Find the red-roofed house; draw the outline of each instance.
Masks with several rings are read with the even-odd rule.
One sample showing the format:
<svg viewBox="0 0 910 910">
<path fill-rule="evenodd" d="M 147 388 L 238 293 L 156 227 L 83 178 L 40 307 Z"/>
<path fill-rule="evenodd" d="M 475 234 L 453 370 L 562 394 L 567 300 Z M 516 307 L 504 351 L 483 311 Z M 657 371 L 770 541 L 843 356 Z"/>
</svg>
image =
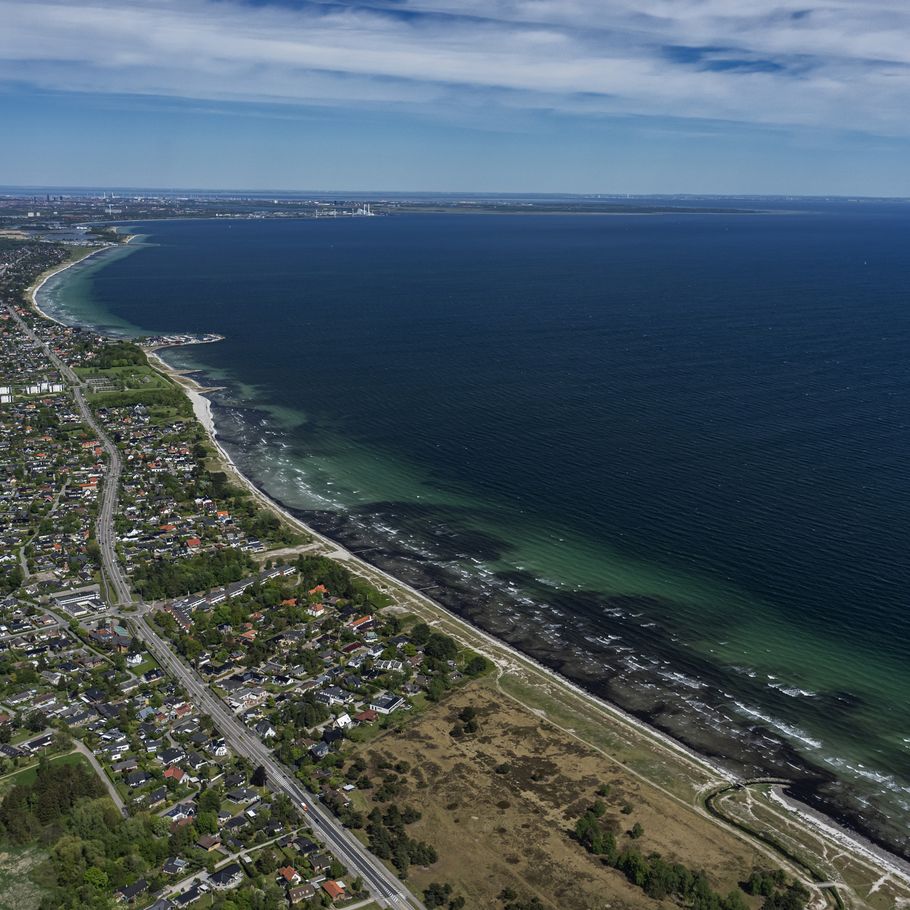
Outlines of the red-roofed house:
<svg viewBox="0 0 910 910">
<path fill-rule="evenodd" d="M 351 629 L 356 630 L 364 628 L 373 623 L 373 617 L 370 615 L 365 615 L 351 621 L 347 624 Z"/>
<path fill-rule="evenodd" d="M 365 710 L 355 715 L 353 719 L 359 723 L 372 723 L 378 719 L 378 712 L 372 709 L 365 709 Z"/>
<path fill-rule="evenodd" d="M 334 902 L 347 899 L 347 896 L 343 882 L 328 880 L 322 883 L 322 888 Z"/>
<path fill-rule="evenodd" d="M 302 878 L 298 872 L 291 866 L 287 866 L 279 869 L 278 872 L 280 877 L 289 885 L 298 885 L 302 880 Z"/>
</svg>

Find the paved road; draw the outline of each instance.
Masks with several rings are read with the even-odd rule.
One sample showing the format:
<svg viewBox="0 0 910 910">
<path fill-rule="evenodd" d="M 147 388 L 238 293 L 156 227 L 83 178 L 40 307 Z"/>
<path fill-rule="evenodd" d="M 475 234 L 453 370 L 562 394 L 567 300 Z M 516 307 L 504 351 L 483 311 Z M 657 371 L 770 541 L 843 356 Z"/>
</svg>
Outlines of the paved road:
<svg viewBox="0 0 910 910">
<path fill-rule="evenodd" d="M 128 815 L 125 803 L 122 797 L 98 761 L 94 754 L 81 741 L 75 740 L 73 742 L 74 748 L 84 756 L 89 762 L 106 787 L 113 802 L 124 816 Z"/>
<path fill-rule="evenodd" d="M 116 604 L 127 604 L 132 600 L 126 578 L 116 559 L 114 521 L 122 462 L 117 448 L 105 433 L 86 403 L 81 382 L 73 370 L 52 351 L 50 347 L 39 338 L 11 306 L 8 311 L 24 333 L 42 348 L 45 354 L 72 387 L 76 404 L 84 421 L 97 435 L 108 457 L 108 466 L 102 488 L 96 527 L 96 538 L 101 550 L 105 577 L 114 590 Z"/>
<path fill-rule="evenodd" d="M 205 684 L 198 675 L 175 654 L 168 642 L 161 638 L 145 617 L 146 605 L 138 603 L 136 615 L 126 617 L 159 664 L 180 682 L 195 705 L 212 717 L 227 742 L 236 753 L 266 768 L 270 788 L 286 795 L 297 808 L 305 812 L 314 832 L 349 870 L 363 879 L 379 904 L 384 907 L 425 909 L 421 903 L 400 881 L 324 808 L 312 798 L 270 752 Z M 115 547 L 114 516 L 122 464 L 118 451 L 87 406 L 78 375 L 42 342 L 13 309 L 8 310 L 25 333 L 42 347 L 48 357 L 72 386 L 76 403 L 86 424 L 92 428 L 108 455 L 108 466 L 102 488 L 96 534 L 101 551 L 105 576 L 114 594 L 114 607 L 134 604 L 126 576 L 118 562 Z"/>
<path fill-rule="evenodd" d="M 278 762 L 267 748 L 172 650 L 170 646 L 151 625 L 142 610 L 129 620 L 135 625 L 137 633 L 152 654 L 166 670 L 184 686 L 188 696 L 198 708 L 211 716 L 230 747 L 237 753 L 246 757 L 255 765 L 261 765 L 266 769 L 269 785 L 289 798 L 294 805 L 307 812 L 307 817 L 314 831 L 351 872 L 362 877 L 373 894 L 384 906 L 404 908 L 421 905 L 397 878 L 363 847 L 349 831 L 337 823 L 333 816 L 303 789 L 297 780 Z"/>
</svg>

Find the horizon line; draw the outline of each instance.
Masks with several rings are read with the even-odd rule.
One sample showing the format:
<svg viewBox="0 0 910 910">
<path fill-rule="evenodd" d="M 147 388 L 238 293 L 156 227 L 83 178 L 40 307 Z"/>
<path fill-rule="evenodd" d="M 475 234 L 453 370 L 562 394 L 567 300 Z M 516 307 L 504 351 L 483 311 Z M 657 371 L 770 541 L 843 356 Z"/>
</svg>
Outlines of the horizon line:
<svg viewBox="0 0 910 910">
<path fill-rule="evenodd" d="M 168 186 L 68 184 L 0 184 L 0 195 L 17 195 L 31 192 L 112 193 L 117 192 L 171 194 L 183 193 L 214 194 L 292 195 L 296 196 L 307 195 L 315 197 L 340 196 L 359 199 L 373 196 L 406 197 L 452 197 L 486 199 L 534 198 L 549 199 L 796 199 L 868 200 L 879 201 L 910 202 L 910 196 L 887 196 L 858 193 L 718 193 L 672 192 L 631 193 L 615 192 L 566 192 L 546 191 L 508 192 L 463 190 L 431 190 L 301 189 L 277 188 Z"/>
</svg>

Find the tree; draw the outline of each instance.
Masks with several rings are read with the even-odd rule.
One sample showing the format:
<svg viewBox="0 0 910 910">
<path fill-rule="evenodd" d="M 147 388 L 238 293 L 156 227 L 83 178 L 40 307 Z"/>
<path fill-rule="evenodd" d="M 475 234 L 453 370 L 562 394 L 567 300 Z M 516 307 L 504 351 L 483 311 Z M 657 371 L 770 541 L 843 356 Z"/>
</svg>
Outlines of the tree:
<svg viewBox="0 0 910 910">
<path fill-rule="evenodd" d="M 465 664 L 464 671 L 468 676 L 478 676 L 486 672 L 489 666 L 487 659 L 480 655 L 475 655 Z"/>
<path fill-rule="evenodd" d="M 26 719 L 26 727 L 33 732 L 39 732 L 45 729 L 47 725 L 47 716 L 39 710 L 35 710 L 30 713 Z"/>
<path fill-rule="evenodd" d="M 97 890 L 104 890 L 108 885 L 109 879 L 107 873 L 95 865 L 86 869 L 83 876 L 85 883 Z"/>
<path fill-rule="evenodd" d="M 432 701 L 439 701 L 445 693 L 448 687 L 446 681 L 440 676 L 434 676 L 430 681 L 427 690 L 427 697 Z"/>
<path fill-rule="evenodd" d="M 406 878 L 411 860 L 407 842 L 403 839 L 398 841 L 393 856 L 393 862 L 399 874 L 402 879 Z"/>
<path fill-rule="evenodd" d="M 442 907 L 447 903 L 452 890 L 451 885 L 433 882 L 424 891 L 423 897 L 425 905 L 429 908 L 435 908 Z"/>
<path fill-rule="evenodd" d="M 430 637 L 432 631 L 430 627 L 427 623 L 421 622 L 414 626 L 410 633 L 411 640 L 418 646 L 424 645 Z"/>
<path fill-rule="evenodd" d="M 265 787 L 267 783 L 267 773 L 264 766 L 261 765 L 256 768 L 251 777 L 251 782 L 254 787 Z"/>
<path fill-rule="evenodd" d="M 458 651 L 457 645 L 453 639 L 438 632 L 434 632 L 429 636 L 424 649 L 426 655 L 431 658 L 442 661 L 454 660 Z"/>
<path fill-rule="evenodd" d="M 748 906 L 745 901 L 740 892 L 732 889 L 721 901 L 721 906 L 722 910 L 748 910 Z"/>
</svg>

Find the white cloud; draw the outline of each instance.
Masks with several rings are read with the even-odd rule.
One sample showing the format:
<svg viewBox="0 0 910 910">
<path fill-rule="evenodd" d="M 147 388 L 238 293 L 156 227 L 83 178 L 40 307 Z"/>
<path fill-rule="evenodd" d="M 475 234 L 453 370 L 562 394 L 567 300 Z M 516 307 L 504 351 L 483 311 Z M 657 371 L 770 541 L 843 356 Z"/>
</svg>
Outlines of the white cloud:
<svg viewBox="0 0 910 910">
<path fill-rule="evenodd" d="M 434 111 L 484 97 L 490 104 L 548 108 L 592 115 L 603 113 L 718 119 L 809 127 L 843 127 L 895 135 L 910 133 L 910 13 L 904 0 L 828 0 L 816 10 L 794 0 L 404 0 L 385 9 L 349 6 L 267 7 L 209 0 L 88 0 L 0 0 L 0 80 L 25 82 L 44 89 L 152 95 L 206 100 L 349 105 L 401 104 Z"/>
</svg>

